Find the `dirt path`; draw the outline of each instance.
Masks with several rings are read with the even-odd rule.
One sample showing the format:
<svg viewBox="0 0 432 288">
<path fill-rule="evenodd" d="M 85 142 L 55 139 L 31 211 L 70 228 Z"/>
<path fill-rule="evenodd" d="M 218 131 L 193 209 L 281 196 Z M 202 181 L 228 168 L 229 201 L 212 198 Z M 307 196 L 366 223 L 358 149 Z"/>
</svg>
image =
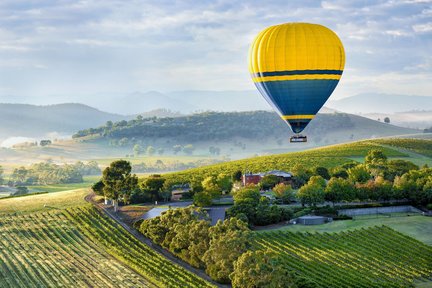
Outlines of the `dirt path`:
<svg viewBox="0 0 432 288">
<path fill-rule="evenodd" d="M 223 285 L 215 282 L 202 270 L 193 267 L 187 263 L 179 259 L 166 250 L 159 246 L 154 244 L 147 238 L 133 228 L 124 223 L 119 216 L 114 213 L 110 208 L 101 203 L 97 203 L 94 199 L 95 194 L 92 192 L 85 197 L 86 201 L 92 204 L 97 208 L 115 221 L 130 233 L 143 243 L 151 248 L 158 253 L 162 255 L 170 261 L 175 263 L 187 270 L 193 273 L 209 282 L 214 285 L 218 287 L 225 288 L 232 287 L 229 285 Z"/>
</svg>

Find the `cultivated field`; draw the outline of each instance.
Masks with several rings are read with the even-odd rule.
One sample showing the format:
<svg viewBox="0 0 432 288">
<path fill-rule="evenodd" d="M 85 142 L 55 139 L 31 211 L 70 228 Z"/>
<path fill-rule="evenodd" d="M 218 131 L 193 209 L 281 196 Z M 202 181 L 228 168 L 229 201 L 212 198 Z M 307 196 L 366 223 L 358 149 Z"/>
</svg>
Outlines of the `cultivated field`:
<svg viewBox="0 0 432 288">
<path fill-rule="evenodd" d="M 374 287 L 410 287 L 415 280 L 432 276 L 432 248 L 412 238 L 397 232 L 386 226 L 382 226 L 345 232 L 333 233 L 294 233 L 286 231 L 276 231 L 256 234 L 254 249 L 270 249 L 282 257 L 284 262 L 292 271 L 313 281 L 320 287 L 363 287 L 367 288 Z"/>
<path fill-rule="evenodd" d="M 0 287 L 139 287 L 155 287 L 152 283 L 132 270 L 126 265 L 118 261 L 91 240 L 78 231 L 76 225 L 65 217 L 61 211 L 50 212 L 24 215 L 20 216 L 3 215 L 0 220 L 0 259 L 2 263 L 0 267 Z"/>
<path fill-rule="evenodd" d="M 103 215 L 89 204 L 85 204 L 84 197 L 89 193 L 88 188 L 68 191 L 0 200 L 0 287 L 211 287 L 211 284 L 168 260 L 138 240 L 109 218 Z"/>
<path fill-rule="evenodd" d="M 384 216 L 375 218 L 371 215 L 363 218 L 360 217 L 355 220 L 343 220 L 335 221 L 321 225 L 311 225 L 307 226 L 303 225 L 293 225 L 285 226 L 278 229 L 289 232 L 296 232 L 313 233 L 317 232 L 324 233 L 332 233 L 346 231 L 350 231 L 357 229 L 369 228 L 378 225 L 385 225 L 397 231 L 410 236 L 422 242 L 432 246 L 432 217 L 427 217 L 419 215 L 411 216 L 393 215 L 392 217 Z M 258 232 L 262 234 L 266 232 Z"/>
</svg>

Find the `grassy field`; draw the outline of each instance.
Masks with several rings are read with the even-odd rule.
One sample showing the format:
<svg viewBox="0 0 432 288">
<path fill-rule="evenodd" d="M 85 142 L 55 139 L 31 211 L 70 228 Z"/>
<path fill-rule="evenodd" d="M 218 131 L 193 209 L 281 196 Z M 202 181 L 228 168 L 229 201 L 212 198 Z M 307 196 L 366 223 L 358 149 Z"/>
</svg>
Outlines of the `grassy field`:
<svg viewBox="0 0 432 288">
<path fill-rule="evenodd" d="M 89 192 L 89 188 L 81 188 L 83 189 L 78 189 L 46 194 L 34 195 L 23 197 L 10 198 L 4 199 L 0 199 L 0 214 L 17 213 L 29 213 L 33 212 L 54 210 L 59 209 L 63 209 L 76 206 L 86 204 L 84 198 Z"/>
<path fill-rule="evenodd" d="M 258 236 L 254 239 L 254 249 L 269 249 L 280 256 L 287 267 L 301 276 L 306 277 L 316 283 L 318 287 L 368 287 L 409 287 L 415 280 L 429 278 L 432 274 L 432 247 L 385 226 L 374 227 L 335 233 L 295 233 L 286 230 L 255 234 Z"/>
<path fill-rule="evenodd" d="M 46 185 L 36 185 L 28 186 L 30 192 L 34 193 L 35 192 L 49 192 L 49 193 L 76 189 L 83 188 L 87 188 L 94 184 L 96 182 L 102 177 L 99 175 L 97 176 L 93 175 L 91 176 L 84 176 L 83 179 L 84 181 L 81 183 L 58 184 Z"/>
<path fill-rule="evenodd" d="M 306 232 L 313 233 L 317 232 L 324 233 L 332 233 L 344 231 L 352 231 L 350 230 L 365 228 L 382 225 L 388 226 L 397 231 L 407 235 L 432 246 L 432 217 L 428 217 L 419 215 L 418 216 L 396 217 L 381 217 L 377 218 L 365 217 L 364 219 L 352 220 L 342 220 L 324 224 L 322 225 L 312 225 L 308 226 L 302 225 L 291 225 L 276 229 L 279 230 L 293 232 Z M 262 231 L 257 233 L 263 233 Z"/>
</svg>

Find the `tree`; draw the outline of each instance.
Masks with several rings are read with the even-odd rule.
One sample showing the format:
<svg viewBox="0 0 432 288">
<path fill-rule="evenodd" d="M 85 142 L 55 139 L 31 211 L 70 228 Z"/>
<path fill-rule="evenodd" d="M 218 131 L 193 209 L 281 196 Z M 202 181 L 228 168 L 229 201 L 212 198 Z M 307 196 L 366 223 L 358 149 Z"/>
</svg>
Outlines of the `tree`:
<svg viewBox="0 0 432 288">
<path fill-rule="evenodd" d="M 210 240 L 209 235 L 209 230 L 210 226 L 209 221 L 201 220 L 197 221 L 195 219 L 184 224 L 178 224 L 174 226 L 173 233 L 175 235 L 172 239 L 169 245 L 169 250 L 174 252 L 182 259 L 190 264 L 194 267 L 199 268 L 204 268 L 204 262 L 202 261 L 202 257 L 208 249 Z"/>
<path fill-rule="evenodd" d="M 165 179 L 161 175 L 155 174 L 148 177 L 142 182 L 141 187 L 145 193 L 149 194 L 152 201 L 156 201 L 161 199 L 164 197 L 160 194 L 163 190 Z"/>
<path fill-rule="evenodd" d="M 93 184 L 91 188 L 96 194 L 97 195 L 104 195 L 103 191 L 104 185 L 103 181 L 101 180 L 99 180 L 99 181 Z"/>
<path fill-rule="evenodd" d="M 251 245 L 250 241 L 251 237 L 251 233 L 246 223 L 236 218 L 231 218 L 222 222 L 220 221 L 214 226 L 209 229 L 210 243 L 209 248 L 202 257 L 206 267 L 206 273 L 214 280 L 221 283 L 230 283 L 229 275 L 234 271 L 234 263 L 238 258 L 241 255 L 249 249 Z"/>
<path fill-rule="evenodd" d="M 390 123 L 390 118 L 389 117 L 385 117 L 384 120 L 385 123 Z"/>
<path fill-rule="evenodd" d="M 206 192 L 198 192 L 200 193 L 195 193 L 193 197 L 193 204 L 199 207 L 206 207 L 211 206 L 213 199 L 212 195 L 210 193 Z"/>
<path fill-rule="evenodd" d="M 155 154 L 156 150 L 153 146 L 148 146 L 146 149 L 146 154 L 149 156 L 153 156 Z"/>
<path fill-rule="evenodd" d="M 318 185 L 324 188 L 325 188 L 326 184 L 326 182 L 324 178 L 320 176 L 313 176 L 309 179 L 308 184 Z"/>
<path fill-rule="evenodd" d="M 195 149 L 195 148 L 192 144 L 188 144 L 183 147 L 183 152 L 188 155 L 192 155 Z"/>
<path fill-rule="evenodd" d="M 347 174 L 348 172 L 348 178 L 353 182 L 364 183 L 368 181 L 371 177 L 371 176 L 368 170 L 364 164 L 361 164 L 349 169 L 348 168 Z"/>
<path fill-rule="evenodd" d="M 300 164 L 296 164 L 291 170 L 294 176 L 293 179 L 293 184 L 294 188 L 298 188 L 305 184 L 309 179 L 311 175 L 310 174 L 310 173 L 304 166 Z"/>
<path fill-rule="evenodd" d="M 268 174 L 270 175 L 265 175 L 261 180 L 259 184 L 263 190 L 268 190 L 272 188 L 281 181 L 280 180 L 276 175 Z"/>
<path fill-rule="evenodd" d="M 217 185 L 223 192 L 227 192 L 228 193 L 231 191 L 233 184 L 231 180 L 231 178 L 229 174 L 222 173 L 218 175 L 216 181 Z"/>
<path fill-rule="evenodd" d="M 105 168 L 103 174 L 102 181 L 104 185 L 103 190 L 105 197 L 113 200 L 114 204 L 114 211 L 117 212 L 118 208 L 118 203 L 120 199 L 124 199 L 122 200 L 127 203 L 132 191 L 137 188 L 138 179 L 135 174 L 131 175 L 131 166 L 130 162 L 123 160 L 118 160 L 111 163 L 109 167 Z"/>
<path fill-rule="evenodd" d="M 321 182 L 320 178 L 322 179 L 322 177 L 318 176 L 313 176 L 308 182 L 307 184 L 301 187 L 297 193 L 297 198 L 299 198 L 302 204 L 303 205 L 307 204 L 310 206 L 315 206 L 320 203 L 324 202 L 325 193 L 324 192 L 324 187 Z M 315 177 L 319 177 L 319 178 L 314 178 Z"/>
<path fill-rule="evenodd" d="M 19 186 L 15 188 L 17 189 L 16 191 L 13 195 L 15 196 L 28 194 L 28 192 L 29 192 L 27 187 L 23 186 Z"/>
<path fill-rule="evenodd" d="M 387 155 L 386 157 L 382 150 L 374 149 L 373 149 L 369 151 L 365 157 L 365 164 L 370 164 L 385 163 L 387 160 Z"/>
<path fill-rule="evenodd" d="M 329 201 L 333 203 L 333 207 L 335 202 L 340 202 L 344 200 L 346 201 L 350 201 L 354 199 L 355 193 L 355 188 L 351 181 L 345 179 L 332 177 L 327 184 L 326 188 L 325 189 L 325 200 Z"/>
<path fill-rule="evenodd" d="M 261 197 L 260 193 L 257 187 L 246 187 L 241 189 L 236 192 L 235 193 L 233 197 L 234 201 L 234 203 L 238 204 L 244 201 L 252 201 L 252 203 L 256 206 L 258 203 Z"/>
<path fill-rule="evenodd" d="M 294 197 L 294 193 L 292 188 L 291 185 L 289 185 L 282 183 L 278 183 L 272 190 L 276 197 L 281 199 L 283 203 L 290 203 L 291 201 Z"/>
<path fill-rule="evenodd" d="M 409 161 L 398 159 L 394 160 L 389 160 L 387 163 L 387 168 L 386 172 L 385 177 L 388 180 L 393 181 L 396 176 L 401 176 L 411 170 L 418 170 L 419 168 L 418 166 Z"/>
<path fill-rule="evenodd" d="M 248 251 L 242 254 L 237 260 L 234 265 L 234 271 L 230 274 L 230 278 L 232 281 L 233 288 L 240 287 L 248 288 L 267 287 L 274 287 L 283 288 L 296 287 L 294 280 L 282 259 L 276 254 L 270 250 L 263 251 L 258 250 L 256 251 Z"/>
<path fill-rule="evenodd" d="M 313 174 L 316 175 L 320 176 L 325 179 L 328 180 L 330 179 L 330 175 L 327 169 L 327 168 L 319 166 L 318 166 L 313 169 Z"/>
<path fill-rule="evenodd" d="M 342 178 L 346 179 L 348 178 L 348 174 L 346 169 L 338 166 L 339 167 L 335 167 L 331 169 L 330 168 L 330 173 L 331 177 Z"/>
<path fill-rule="evenodd" d="M 21 185 L 19 184 L 24 184 L 26 181 L 28 173 L 28 170 L 24 167 L 22 166 L 18 168 L 15 168 L 11 176 L 12 181 L 16 184 Z"/>
<path fill-rule="evenodd" d="M 238 171 L 233 172 L 232 177 L 232 181 L 234 182 L 243 180 L 242 179 L 242 171 L 240 170 L 236 170 Z"/>
</svg>

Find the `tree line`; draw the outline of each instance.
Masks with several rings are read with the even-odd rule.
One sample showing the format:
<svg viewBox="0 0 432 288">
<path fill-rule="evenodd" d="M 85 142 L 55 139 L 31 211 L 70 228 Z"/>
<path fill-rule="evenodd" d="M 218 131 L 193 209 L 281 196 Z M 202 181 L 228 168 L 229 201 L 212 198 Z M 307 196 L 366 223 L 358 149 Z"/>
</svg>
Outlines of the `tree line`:
<svg viewBox="0 0 432 288">
<path fill-rule="evenodd" d="M 28 167 L 20 166 L 22 167 L 15 168 L 9 178 L 8 184 L 11 186 L 38 185 L 63 184 L 66 183 L 83 183 L 83 175 L 96 175 L 102 172 L 95 161 L 91 161 L 86 163 L 79 161 L 74 164 L 67 164 L 59 165 L 48 161 L 44 162 L 32 164 Z"/>
<path fill-rule="evenodd" d="M 157 117 L 145 118 L 139 116 L 135 119 L 128 121 L 124 120 L 116 122 L 109 121 L 103 126 L 81 130 L 74 134 L 73 138 L 79 139 L 80 138 L 94 135 L 106 138 L 113 145 L 125 146 L 128 143 L 135 143 L 138 139 L 170 138 L 174 139 L 181 144 L 190 144 L 190 139 L 199 139 L 199 141 L 212 141 L 231 140 L 235 137 L 239 137 L 247 139 L 256 139 L 266 137 L 274 137 L 279 138 L 287 133 L 286 125 L 279 118 L 275 113 L 263 111 L 253 111 L 251 112 L 207 112 L 180 117 L 170 118 L 155 118 Z M 318 138 L 323 137 L 329 132 L 333 132 L 342 129 L 353 128 L 354 124 L 349 115 L 342 113 L 334 114 L 319 114 L 314 121 L 313 125 L 308 128 L 308 133 L 312 134 Z M 217 153 L 217 149 L 211 152 Z"/>
<path fill-rule="evenodd" d="M 135 227 L 145 236 L 152 240 L 155 244 L 159 245 L 194 267 L 202 269 L 214 280 L 220 283 L 232 283 L 233 287 L 245 287 L 245 281 L 248 281 L 247 287 L 270 287 L 315 287 L 313 283 L 299 277 L 286 269 L 278 255 L 270 251 L 250 251 L 252 247 L 253 235 L 246 223 L 235 217 L 230 218 L 224 221 L 219 221 L 215 226 L 211 226 L 207 213 L 200 208 L 186 207 L 166 211 L 160 216 L 146 220 L 141 220 L 135 223 Z"/>
</svg>

